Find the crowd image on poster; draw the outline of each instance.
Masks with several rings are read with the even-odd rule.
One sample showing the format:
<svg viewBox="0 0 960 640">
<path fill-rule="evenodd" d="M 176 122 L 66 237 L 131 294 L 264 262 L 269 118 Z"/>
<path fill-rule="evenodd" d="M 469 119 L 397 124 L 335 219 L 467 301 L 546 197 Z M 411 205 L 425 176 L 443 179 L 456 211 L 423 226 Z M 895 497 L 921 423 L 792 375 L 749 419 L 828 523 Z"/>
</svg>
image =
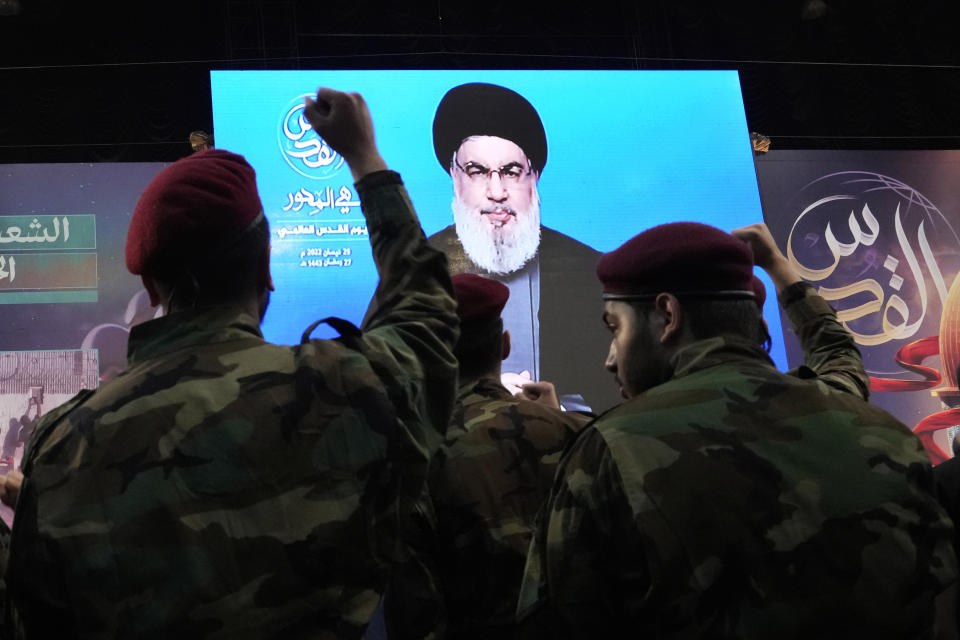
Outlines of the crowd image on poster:
<svg viewBox="0 0 960 640">
<path fill-rule="evenodd" d="M 871 379 L 871 401 L 897 416 L 918 434 L 935 463 L 951 457 L 951 442 L 960 420 L 960 394 L 957 387 L 957 367 L 960 362 L 960 221 L 960 199 L 953 188 L 960 176 L 960 153 L 948 151 L 874 152 L 813 152 L 771 152 L 758 162 L 758 176 L 768 225 L 794 266 L 838 311 L 838 317 L 856 339 Z M 788 359 L 794 364 L 801 356 L 795 344 L 788 344 Z"/>
<path fill-rule="evenodd" d="M 33 432 L 37 420 L 46 412 L 67 401 L 83 389 L 95 389 L 99 382 L 98 352 L 94 349 L 27 351 L 0 351 L 0 474 L 19 469 L 25 446 Z M 13 510 L 0 504 L 0 515 L 9 526 L 12 522 Z"/>
</svg>

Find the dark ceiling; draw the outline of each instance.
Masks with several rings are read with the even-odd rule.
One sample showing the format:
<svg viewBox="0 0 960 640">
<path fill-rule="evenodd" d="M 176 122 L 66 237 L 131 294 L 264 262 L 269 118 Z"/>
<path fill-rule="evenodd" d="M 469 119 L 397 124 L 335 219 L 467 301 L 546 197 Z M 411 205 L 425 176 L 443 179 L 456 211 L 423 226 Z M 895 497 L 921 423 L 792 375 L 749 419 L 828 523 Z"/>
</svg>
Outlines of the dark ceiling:
<svg viewBox="0 0 960 640">
<path fill-rule="evenodd" d="M 820 148 L 960 148 L 954 113 L 960 94 L 960 57 L 955 33 L 960 23 L 960 3 L 925 0 L 769 0 L 763 3 L 693 0 L 592 0 L 578 4 L 447 0 L 399 5 L 378 0 L 326 1 L 252 1 L 87 3 L 46 0 L 0 0 L 0 35 L 0 162 L 113 161 L 173 160 L 188 153 L 187 135 L 192 129 L 212 129 L 208 72 L 212 69 L 317 68 L 553 68 L 642 69 L 733 68 L 740 71 L 749 128 L 770 135 L 775 149 Z"/>
</svg>

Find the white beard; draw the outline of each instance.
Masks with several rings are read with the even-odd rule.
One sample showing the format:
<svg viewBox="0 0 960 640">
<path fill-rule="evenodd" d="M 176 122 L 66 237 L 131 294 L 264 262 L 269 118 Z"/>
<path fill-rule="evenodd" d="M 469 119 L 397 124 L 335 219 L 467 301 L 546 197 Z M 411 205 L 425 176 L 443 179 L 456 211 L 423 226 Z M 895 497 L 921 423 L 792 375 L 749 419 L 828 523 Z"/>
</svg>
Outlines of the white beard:
<svg viewBox="0 0 960 640">
<path fill-rule="evenodd" d="M 492 274 L 503 275 L 519 270 L 535 255 L 538 249 L 541 235 L 539 198 L 534 186 L 534 191 L 530 206 L 527 210 L 523 211 L 511 208 L 516 214 L 513 220 L 500 227 L 491 224 L 478 209 L 465 205 L 455 195 L 452 205 L 457 234 L 467 256 L 476 264 Z"/>
</svg>

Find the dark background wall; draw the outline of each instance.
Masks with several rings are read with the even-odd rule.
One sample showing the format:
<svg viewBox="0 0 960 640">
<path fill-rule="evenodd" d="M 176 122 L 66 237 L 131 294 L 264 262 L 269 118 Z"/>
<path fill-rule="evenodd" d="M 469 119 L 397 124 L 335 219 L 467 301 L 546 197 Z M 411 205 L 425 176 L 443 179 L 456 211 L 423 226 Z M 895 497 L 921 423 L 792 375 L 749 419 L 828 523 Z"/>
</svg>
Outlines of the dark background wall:
<svg viewBox="0 0 960 640">
<path fill-rule="evenodd" d="M 154 161 L 175 159 L 188 153 L 187 134 L 194 129 L 212 130 L 208 73 L 212 69 L 393 68 L 549 68 L 646 69 L 733 68 L 740 71 L 749 128 L 772 137 L 775 149 L 820 148 L 958 148 L 960 144 L 955 114 L 960 96 L 960 56 L 957 33 L 960 3 L 925 0 L 768 0 L 764 3 L 696 0 L 594 0 L 572 3 L 441 0 L 400 4 L 373 0 L 284 1 L 232 0 L 124 3 L 41 0 L 0 0 L 0 162 Z M 585 122 L 590 118 L 589 99 L 570 87 L 571 99 L 583 99 Z"/>
</svg>

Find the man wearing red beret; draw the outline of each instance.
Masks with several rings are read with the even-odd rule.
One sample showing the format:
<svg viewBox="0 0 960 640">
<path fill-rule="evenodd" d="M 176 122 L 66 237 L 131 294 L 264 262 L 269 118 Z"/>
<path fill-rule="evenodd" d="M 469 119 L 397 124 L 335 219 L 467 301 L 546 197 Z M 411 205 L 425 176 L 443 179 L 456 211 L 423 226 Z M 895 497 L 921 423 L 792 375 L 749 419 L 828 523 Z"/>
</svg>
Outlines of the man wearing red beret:
<svg viewBox="0 0 960 640">
<path fill-rule="evenodd" d="M 779 373 L 761 346 L 760 318 L 752 288 L 753 255 L 748 244 L 721 230 L 694 223 L 675 223 L 651 228 L 600 259 L 597 268 L 605 301 L 605 320 L 612 335 L 607 363 L 626 401 L 585 428 L 564 455 L 532 543 L 517 612 L 531 628 L 557 626 L 555 637 L 614 637 L 623 630 L 636 637 L 679 638 L 953 638 L 957 564 L 951 545 L 951 523 L 931 495 L 931 465 L 918 439 L 892 416 L 831 385 L 811 370 L 803 378 Z"/>
<path fill-rule="evenodd" d="M 311 124 L 348 162 L 357 184 L 380 277 L 375 309 L 361 331 L 343 321 L 328 320 L 343 336 L 334 341 L 310 340 L 308 328 L 300 345 L 289 347 L 266 343 L 258 329 L 272 286 L 269 269 L 269 232 L 256 189 L 254 171 L 242 157 L 220 150 L 201 151 L 169 166 L 146 188 L 132 217 L 126 253 L 129 270 L 140 275 L 153 303 L 163 306 L 164 316 L 132 328 L 127 371 L 95 391 L 86 391 L 44 417 L 26 455 L 7 578 L 18 610 L 30 636 L 235 638 L 298 637 L 360 638 L 376 608 L 399 547 L 399 525 L 423 490 L 430 454 L 438 447 L 450 418 L 455 393 L 457 321 L 445 257 L 427 244 L 399 175 L 388 170 L 377 150 L 367 107 L 360 96 L 321 89 L 304 111 Z"/>
<path fill-rule="evenodd" d="M 446 635 L 450 638 L 510 638 L 514 632 L 516 602 L 535 517 L 548 495 L 560 453 L 590 418 L 580 413 L 560 411 L 550 384 L 535 384 L 526 397 L 513 396 L 500 382 L 501 364 L 511 349 L 511 336 L 500 315 L 511 293 L 501 282 L 472 274 L 458 274 L 452 279 L 462 331 L 454 351 L 459 363 L 459 387 L 453 420 L 446 438 L 432 465 L 429 486 L 437 533 L 436 545 L 424 547 L 423 561 L 442 595 L 440 604 L 430 607 L 429 590 L 417 589 L 417 572 L 402 571 L 392 583 L 398 587 L 387 598 L 391 638 L 426 638 L 433 629 L 416 626 L 427 622 L 437 626 L 439 614 L 445 611 Z"/>
</svg>

